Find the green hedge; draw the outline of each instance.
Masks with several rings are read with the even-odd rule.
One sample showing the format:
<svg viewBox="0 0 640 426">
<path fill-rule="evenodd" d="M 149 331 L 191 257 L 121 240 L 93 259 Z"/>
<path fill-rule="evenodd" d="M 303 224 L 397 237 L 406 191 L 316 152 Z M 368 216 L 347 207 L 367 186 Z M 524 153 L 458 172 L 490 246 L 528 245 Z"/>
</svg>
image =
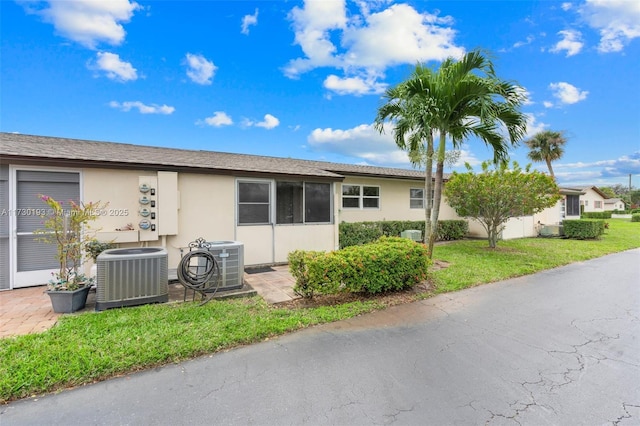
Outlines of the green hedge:
<svg viewBox="0 0 640 426">
<path fill-rule="evenodd" d="M 582 219 L 580 220 L 563 220 L 563 227 L 565 238 L 584 239 L 592 239 L 600 237 L 604 233 L 605 227 L 605 220 L 589 219 Z"/>
<path fill-rule="evenodd" d="M 613 212 L 609 211 L 604 211 L 606 212 L 584 212 L 581 214 L 581 218 L 584 219 L 610 219 Z"/>
<path fill-rule="evenodd" d="M 333 294 L 341 292 L 365 293 L 372 294 L 390 291 L 396 291 L 408 288 L 426 279 L 430 261 L 427 255 L 427 249 L 424 245 L 405 238 L 393 237 L 382 237 L 373 243 L 348 247 L 340 250 L 326 253 L 322 252 L 298 250 L 290 253 L 288 257 L 290 271 L 296 282 L 293 291 L 304 297 L 311 298 L 315 294 Z"/>
<path fill-rule="evenodd" d="M 401 232 L 407 230 L 419 230 L 424 238 L 425 221 L 373 221 L 371 222 L 358 222 L 352 223 L 342 222 L 339 226 L 339 234 L 340 248 L 370 243 L 375 241 L 382 236 L 388 236 L 393 237 L 400 236 Z M 468 232 L 468 222 L 464 220 L 444 220 L 438 222 L 438 228 L 436 232 L 436 239 L 440 241 L 461 239 L 465 237 Z"/>
<path fill-rule="evenodd" d="M 469 228 L 469 223 L 465 220 L 444 220 L 442 221 L 438 221 L 437 236 L 437 240 L 442 241 L 446 241 L 463 239 L 467 235 Z"/>
<path fill-rule="evenodd" d="M 640 222 L 640 213 L 635 213 L 637 214 L 632 214 L 631 221 L 632 222 Z"/>
</svg>

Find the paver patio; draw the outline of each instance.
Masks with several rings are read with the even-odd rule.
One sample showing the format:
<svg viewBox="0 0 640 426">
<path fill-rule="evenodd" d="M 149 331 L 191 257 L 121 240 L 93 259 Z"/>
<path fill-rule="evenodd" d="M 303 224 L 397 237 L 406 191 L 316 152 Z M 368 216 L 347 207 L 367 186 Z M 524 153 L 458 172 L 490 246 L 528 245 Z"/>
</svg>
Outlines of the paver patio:
<svg viewBox="0 0 640 426">
<path fill-rule="evenodd" d="M 54 313 L 45 286 L 37 286 L 0 292 L 0 338 L 45 331 L 54 325 L 61 314 Z M 245 273 L 244 278 L 246 286 L 253 289 L 269 303 L 277 303 L 293 299 L 297 297 L 292 289 L 295 283 L 288 271 L 288 266 L 275 266 L 264 272 Z M 178 283 L 170 283 L 169 288 L 169 298 L 170 302 L 182 301 L 184 297 L 184 287 Z M 80 312 L 92 311 L 95 306 L 95 291 L 91 291 L 88 296 L 86 308 Z M 187 294 L 187 300 L 191 300 L 191 294 Z"/>
</svg>

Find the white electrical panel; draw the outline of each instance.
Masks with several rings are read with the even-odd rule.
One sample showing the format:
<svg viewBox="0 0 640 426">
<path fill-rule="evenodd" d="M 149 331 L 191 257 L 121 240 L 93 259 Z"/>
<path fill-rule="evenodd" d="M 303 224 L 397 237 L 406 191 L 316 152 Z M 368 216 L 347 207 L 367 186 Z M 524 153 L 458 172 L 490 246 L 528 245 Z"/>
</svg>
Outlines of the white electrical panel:
<svg viewBox="0 0 640 426">
<path fill-rule="evenodd" d="M 158 197 L 158 181 L 156 176 L 139 176 L 137 220 L 137 226 L 139 229 L 139 235 L 140 241 L 154 241 L 158 240 L 158 207 L 157 203 Z"/>
</svg>

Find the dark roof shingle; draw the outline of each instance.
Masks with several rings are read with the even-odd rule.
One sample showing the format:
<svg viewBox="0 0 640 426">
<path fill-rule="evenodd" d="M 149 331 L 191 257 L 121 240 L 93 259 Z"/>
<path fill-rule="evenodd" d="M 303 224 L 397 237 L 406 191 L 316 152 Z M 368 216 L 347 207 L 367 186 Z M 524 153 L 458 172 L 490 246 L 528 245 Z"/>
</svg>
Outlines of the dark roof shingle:
<svg viewBox="0 0 640 426">
<path fill-rule="evenodd" d="M 333 179 L 341 179 L 346 175 L 386 177 L 406 179 L 424 179 L 424 172 L 415 170 L 335 163 L 317 161 L 198 150 L 192 150 L 73 139 L 8 133 L 0 132 L 0 158 L 10 158 L 72 162 L 80 162 L 90 165 L 112 166 L 132 168 L 141 166 L 172 169 L 192 169 L 196 171 L 227 172 L 235 174 L 242 172 L 265 174 L 304 176 Z"/>
</svg>

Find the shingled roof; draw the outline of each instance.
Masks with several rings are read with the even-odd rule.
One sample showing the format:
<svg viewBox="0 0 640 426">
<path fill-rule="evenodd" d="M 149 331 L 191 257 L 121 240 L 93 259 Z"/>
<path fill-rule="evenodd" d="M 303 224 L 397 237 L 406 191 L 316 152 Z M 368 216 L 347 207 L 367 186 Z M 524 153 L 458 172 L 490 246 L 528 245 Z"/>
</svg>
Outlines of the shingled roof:
<svg viewBox="0 0 640 426">
<path fill-rule="evenodd" d="M 107 142 L 8 133 L 0 132 L 0 161 L 6 162 L 16 161 L 20 162 L 56 164 L 70 166 L 139 169 L 156 169 L 224 174 L 279 175 L 321 178 L 333 180 L 341 180 L 347 175 L 382 177 L 404 179 L 424 179 L 424 172 L 407 169 L 379 167 L 295 159 L 209 151 L 180 149 Z"/>
</svg>

